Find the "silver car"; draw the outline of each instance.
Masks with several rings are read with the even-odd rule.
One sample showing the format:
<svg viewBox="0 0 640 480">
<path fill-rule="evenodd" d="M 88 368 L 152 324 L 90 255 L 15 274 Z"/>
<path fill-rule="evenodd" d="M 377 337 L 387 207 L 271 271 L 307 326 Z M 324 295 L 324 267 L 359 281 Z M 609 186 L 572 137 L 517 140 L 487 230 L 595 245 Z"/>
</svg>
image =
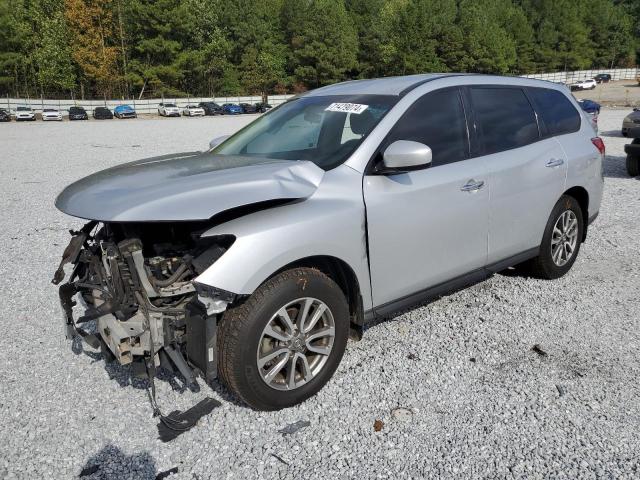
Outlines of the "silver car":
<svg viewBox="0 0 640 480">
<path fill-rule="evenodd" d="M 68 281 L 59 287 L 68 336 L 79 335 L 122 364 L 133 364 L 135 372 L 154 372 L 158 366 L 179 370 L 189 382 L 198 374 L 209 380 L 218 377 L 245 402 L 256 409 L 272 410 L 294 405 L 317 393 L 337 369 L 350 335 L 357 336 L 362 325 L 474 283 L 508 267 L 524 264 L 534 276 L 551 280 L 562 276 L 572 267 L 591 222 L 597 217 L 603 189 L 602 162 L 605 148 L 566 87 L 531 79 L 449 74 L 434 74 L 347 82 L 317 89 L 286 102 L 205 152 L 172 155 L 133 162 L 98 172 L 67 187 L 56 200 L 56 206 L 67 214 L 91 220 L 73 236 L 53 281 L 57 284 L 63 281 L 65 263 L 74 265 Z M 86 304 L 84 315 L 74 319 L 74 297 Z M 95 335 L 82 327 L 89 322 L 97 323 Z"/>
</svg>

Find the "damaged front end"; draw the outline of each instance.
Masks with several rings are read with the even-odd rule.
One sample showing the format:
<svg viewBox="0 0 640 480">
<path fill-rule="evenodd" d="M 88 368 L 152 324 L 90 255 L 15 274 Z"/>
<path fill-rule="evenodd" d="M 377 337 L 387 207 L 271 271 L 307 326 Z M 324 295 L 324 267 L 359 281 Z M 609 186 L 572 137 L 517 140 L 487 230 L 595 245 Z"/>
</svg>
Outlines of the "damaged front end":
<svg viewBox="0 0 640 480">
<path fill-rule="evenodd" d="M 234 236 L 201 237 L 207 226 L 203 222 L 151 223 L 100 223 L 92 220 L 79 231 L 74 232 L 52 281 L 56 285 L 63 281 L 65 264 L 73 265 L 68 281 L 58 288 L 63 311 L 67 338 L 78 335 L 94 347 L 102 349 L 106 356 L 124 365 L 131 364 L 137 377 L 148 375 L 149 368 L 164 367 L 172 371 L 178 370 L 189 384 L 195 381 L 195 375 L 200 373 L 207 381 L 217 377 L 216 329 L 218 317 L 235 298 L 234 294 L 193 281 L 225 253 L 235 240 Z M 86 309 L 76 320 L 73 309 L 78 298 Z M 84 323 L 95 321 L 96 333 L 90 334 L 83 327 Z"/>
</svg>

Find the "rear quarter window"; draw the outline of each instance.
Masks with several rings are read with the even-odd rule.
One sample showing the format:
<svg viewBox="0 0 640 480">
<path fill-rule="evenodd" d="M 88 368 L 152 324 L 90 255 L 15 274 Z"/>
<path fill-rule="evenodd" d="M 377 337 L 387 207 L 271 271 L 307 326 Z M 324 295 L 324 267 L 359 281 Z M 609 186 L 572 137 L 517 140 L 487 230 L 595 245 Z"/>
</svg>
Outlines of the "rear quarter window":
<svg viewBox="0 0 640 480">
<path fill-rule="evenodd" d="M 577 110 L 566 96 L 557 90 L 529 87 L 528 91 L 535 103 L 537 112 L 541 117 L 547 130 L 549 135 L 558 135 L 575 132 L 579 130 L 581 121 L 579 112 Z"/>
</svg>

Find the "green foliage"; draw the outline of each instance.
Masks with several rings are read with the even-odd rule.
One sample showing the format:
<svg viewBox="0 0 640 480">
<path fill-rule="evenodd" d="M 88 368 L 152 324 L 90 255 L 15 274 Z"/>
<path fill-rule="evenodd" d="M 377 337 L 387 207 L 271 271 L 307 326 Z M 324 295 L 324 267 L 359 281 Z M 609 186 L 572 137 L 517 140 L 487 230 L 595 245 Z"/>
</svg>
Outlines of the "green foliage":
<svg viewBox="0 0 640 480">
<path fill-rule="evenodd" d="M 262 94 L 314 88 L 346 79 L 440 71 L 462 71 L 486 73 L 517 74 L 546 71 L 629 66 L 637 62 L 640 43 L 640 0 L 0 0 L 0 93 L 23 96 L 84 94 L 88 95 L 155 96 Z"/>
<path fill-rule="evenodd" d="M 297 82 L 313 88 L 333 83 L 348 78 L 350 73 L 356 68 L 358 44 L 357 33 L 348 14 L 343 0 L 285 0 L 282 10 L 286 40 L 289 47 L 289 67 Z"/>
</svg>

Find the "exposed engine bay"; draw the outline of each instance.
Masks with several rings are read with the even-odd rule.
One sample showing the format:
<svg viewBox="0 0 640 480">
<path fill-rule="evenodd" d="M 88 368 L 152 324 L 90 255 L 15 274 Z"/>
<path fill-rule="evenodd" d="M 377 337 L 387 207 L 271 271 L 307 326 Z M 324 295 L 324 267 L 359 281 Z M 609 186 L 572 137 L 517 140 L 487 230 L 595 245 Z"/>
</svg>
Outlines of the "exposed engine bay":
<svg viewBox="0 0 640 480">
<path fill-rule="evenodd" d="M 181 372 L 187 383 L 192 383 L 197 373 L 209 380 L 217 376 L 215 344 L 217 317 L 235 298 L 234 294 L 194 282 L 195 278 L 210 266 L 230 247 L 234 240 L 233 236 L 201 237 L 206 228 L 205 222 L 149 223 L 100 223 L 92 220 L 79 231 L 74 233 L 52 282 L 58 285 L 65 277 L 64 266 L 69 263 L 73 266 L 68 282 L 60 285 L 60 297 L 64 312 L 67 339 L 78 335 L 94 347 L 100 347 L 108 358 L 117 360 L 122 365 L 132 364 L 135 375 L 146 376 L 150 368 L 163 367 Z M 74 320 L 75 297 L 85 306 L 85 313 Z M 83 324 L 94 321 L 97 333 L 91 334 L 82 328 Z"/>
</svg>

